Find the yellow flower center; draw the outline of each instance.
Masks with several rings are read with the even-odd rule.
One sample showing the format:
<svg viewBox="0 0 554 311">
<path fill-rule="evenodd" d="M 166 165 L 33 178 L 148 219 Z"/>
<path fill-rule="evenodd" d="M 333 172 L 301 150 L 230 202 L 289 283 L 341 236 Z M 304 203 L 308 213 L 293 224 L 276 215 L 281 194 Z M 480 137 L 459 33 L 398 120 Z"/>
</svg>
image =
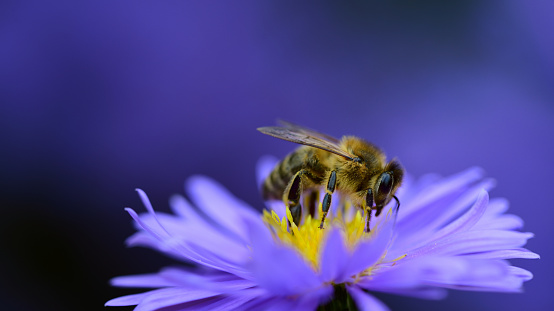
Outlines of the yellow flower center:
<svg viewBox="0 0 554 311">
<path fill-rule="evenodd" d="M 374 234 L 379 231 L 379 228 L 372 228 L 371 232 L 365 232 L 365 220 L 360 210 L 350 211 L 353 207 L 347 203 L 343 208 L 339 208 L 337 214 L 333 217 L 330 212 L 325 222 L 323 230 L 319 228 L 320 220 L 309 215 L 305 218 L 299 227 L 292 220 L 292 216 L 287 207 L 286 212 L 287 216 L 280 219 L 278 215 L 273 211 L 264 210 L 262 218 L 271 231 L 275 239 L 282 244 L 290 247 L 296 250 L 312 267 L 315 271 L 319 271 L 322 252 L 328 232 L 333 227 L 339 230 L 344 240 L 344 243 L 349 251 L 353 251 L 358 243 L 373 238 Z M 375 266 L 359 273 L 358 276 L 367 276 L 371 274 Z M 382 216 L 391 217 L 392 213 L 390 212 Z M 391 264 L 404 257 L 403 256 L 392 261 Z M 381 263 L 386 253 L 386 251 L 379 262 Z M 348 218 L 344 215 L 350 215 Z"/>
</svg>

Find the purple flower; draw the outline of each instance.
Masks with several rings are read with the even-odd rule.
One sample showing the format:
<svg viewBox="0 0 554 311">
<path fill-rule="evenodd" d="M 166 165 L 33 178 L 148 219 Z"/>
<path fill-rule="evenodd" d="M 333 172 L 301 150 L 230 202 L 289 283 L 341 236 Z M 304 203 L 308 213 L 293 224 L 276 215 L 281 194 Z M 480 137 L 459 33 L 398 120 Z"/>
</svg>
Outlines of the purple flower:
<svg viewBox="0 0 554 311">
<path fill-rule="evenodd" d="M 429 299 L 445 298 L 446 289 L 510 292 L 519 292 L 523 282 L 533 278 L 530 272 L 510 265 L 506 260 L 512 258 L 539 258 L 536 254 L 522 247 L 533 234 L 516 231 L 524 224 L 519 217 L 505 213 L 509 204 L 504 199 L 489 199 L 487 191 L 494 185 L 491 180 L 483 179 L 481 169 L 471 169 L 445 179 L 431 174 L 415 181 L 408 177 L 397 193 L 402 205 L 397 214 L 392 203 L 379 217 L 373 218 L 370 233 L 364 233 L 364 219 L 361 211 L 347 204 L 335 204 L 323 230 L 318 229 L 319 219 L 307 216 L 298 227 L 293 224 L 289 229 L 285 206 L 280 202 L 268 202 L 270 210 L 260 214 L 233 196 L 221 186 L 206 177 L 194 177 L 189 180 L 187 189 L 194 206 L 180 196 L 174 196 L 169 203 L 175 215 L 155 213 L 145 193 L 137 190 L 148 212 L 139 216 L 133 209 L 126 209 L 136 222 L 138 232 L 128 239 L 128 245 L 150 247 L 186 263 L 180 267 L 169 267 L 153 274 L 117 277 L 112 280 L 113 286 L 150 288 L 154 290 L 109 300 L 107 306 L 137 305 L 137 310 L 315 310 L 318 306 L 328 303 L 341 292 L 347 294 L 360 310 L 389 310 L 370 292 L 383 292 Z M 275 164 L 275 160 L 265 159 L 260 162 L 258 173 L 261 181 Z"/>
</svg>

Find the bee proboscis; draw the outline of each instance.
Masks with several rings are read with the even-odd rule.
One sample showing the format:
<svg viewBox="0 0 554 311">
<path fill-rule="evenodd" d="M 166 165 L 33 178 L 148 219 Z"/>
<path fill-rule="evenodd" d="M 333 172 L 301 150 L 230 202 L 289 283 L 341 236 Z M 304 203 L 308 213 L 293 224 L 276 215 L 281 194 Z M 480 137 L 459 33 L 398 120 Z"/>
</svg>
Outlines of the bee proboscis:
<svg viewBox="0 0 554 311">
<path fill-rule="evenodd" d="M 325 194 L 322 203 L 322 216 L 319 228 L 323 229 L 324 221 L 330 207 L 333 193 L 337 192 L 354 205 L 362 209 L 366 215 L 366 232 L 370 231 L 371 210 L 376 210 L 375 216 L 379 216 L 383 208 L 394 198 L 397 203 L 397 211 L 400 203 L 395 195 L 396 191 L 401 184 L 404 172 L 400 164 L 396 159 L 386 162 L 386 156 L 379 148 L 364 140 L 353 136 L 343 136 L 340 140 L 304 127 L 282 121 L 283 126 L 262 127 L 257 129 L 263 133 L 281 139 L 304 145 L 298 148 L 279 162 L 263 183 L 262 192 L 264 199 L 277 199 L 283 201 L 292 214 L 294 223 L 299 225 L 302 217 L 301 195 L 311 193 L 312 203 L 319 197 L 318 191 L 324 188 Z M 314 216 L 315 207 L 310 204 L 309 213 Z"/>
</svg>

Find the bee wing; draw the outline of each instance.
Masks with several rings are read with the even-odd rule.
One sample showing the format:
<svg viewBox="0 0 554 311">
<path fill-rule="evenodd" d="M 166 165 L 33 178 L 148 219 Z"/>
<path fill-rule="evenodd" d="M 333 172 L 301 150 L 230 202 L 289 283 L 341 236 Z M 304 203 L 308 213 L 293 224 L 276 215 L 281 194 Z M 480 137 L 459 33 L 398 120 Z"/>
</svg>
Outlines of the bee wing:
<svg viewBox="0 0 554 311">
<path fill-rule="evenodd" d="M 328 135 L 326 135 L 310 130 L 305 129 L 299 126 L 295 126 L 291 127 L 263 127 L 256 129 L 265 134 L 281 139 L 321 149 L 344 157 L 353 160 L 355 156 L 341 149 L 338 144 L 338 140 L 333 138 L 333 142 L 323 138 Z M 319 137 L 320 135 L 324 135 L 323 137 Z M 318 135 L 316 137 L 312 134 Z"/>
<path fill-rule="evenodd" d="M 303 133 L 307 135 L 320 138 L 336 145 L 340 145 L 340 140 L 336 138 L 316 131 L 284 120 L 278 120 L 278 124 L 279 123 L 284 127 L 296 132 Z"/>
</svg>

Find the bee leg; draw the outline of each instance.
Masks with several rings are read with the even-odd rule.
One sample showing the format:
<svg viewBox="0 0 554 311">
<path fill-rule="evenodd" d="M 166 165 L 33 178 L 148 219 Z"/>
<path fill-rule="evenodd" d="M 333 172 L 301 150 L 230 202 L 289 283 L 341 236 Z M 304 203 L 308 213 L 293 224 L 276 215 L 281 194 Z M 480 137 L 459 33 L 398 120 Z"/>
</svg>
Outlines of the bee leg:
<svg viewBox="0 0 554 311">
<path fill-rule="evenodd" d="M 366 195 L 366 220 L 366 227 L 365 232 L 369 233 L 370 231 L 371 209 L 372 211 L 373 205 L 373 195 L 372 190 L 373 189 L 369 188 Z"/>
<path fill-rule="evenodd" d="M 285 202 L 291 213 L 294 223 L 298 226 L 300 223 L 302 215 L 302 207 L 300 203 L 300 198 L 302 191 L 302 177 L 305 173 L 305 171 L 301 170 L 294 175 L 286 189 L 284 195 Z M 290 221 L 289 224 L 290 227 Z"/>
<path fill-rule="evenodd" d="M 399 199 L 395 196 L 392 197 L 395 199 L 395 200 L 397 204 L 396 209 L 396 214 L 398 213 L 400 205 Z"/>
<path fill-rule="evenodd" d="M 332 195 L 335 189 L 336 183 L 336 171 L 331 171 L 331 173 L 327 184 L 326 193 L 323 200 L 322 205 L 322 213 L 323 211 L 320 227 L 319 225 L 320 230 L 324 228 L 324 222 L 330 206 L 331 204 Z"/>
<path fill-rule="evenodd" d="M 318 203 L 319 196 L 319 192 L 315 190 L 313 191 L 312 191 L 306 196 L 304 201 L 304 205 L 307 206 L 309 215 L 313 218 L 315 217 L 315 214 Z"/>
</svg>

